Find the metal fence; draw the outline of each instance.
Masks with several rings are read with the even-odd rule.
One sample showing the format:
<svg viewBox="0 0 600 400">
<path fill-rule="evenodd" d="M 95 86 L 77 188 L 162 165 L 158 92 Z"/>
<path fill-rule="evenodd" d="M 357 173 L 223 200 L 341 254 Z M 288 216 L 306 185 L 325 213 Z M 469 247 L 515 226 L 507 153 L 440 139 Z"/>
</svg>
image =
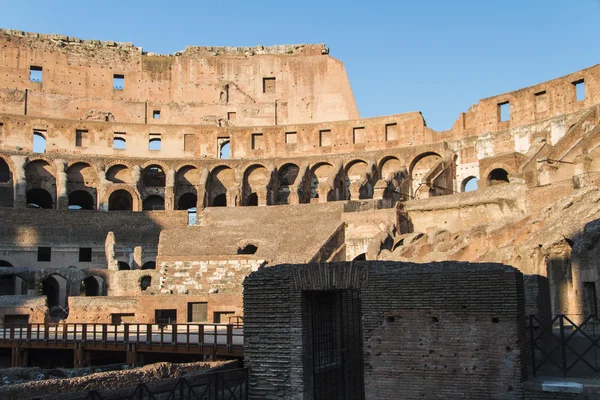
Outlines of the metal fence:
<svg viewBox="0 0 600 400">
<path fill-rule="evenodd" d="M 97 391 L 90 391 L 84 400 L 211 400 L 246 400 L 248 396 L 248 371 L 246 367 L 240 369 L 226 370 L 173 380 L 138 385 L 132 388 Z"/>
<path fill-rule="evenodd" d="M 545 375 L 559 374 L 564 377 L 571 376 L 583 377 L 600 373 L 600 320 L 597 315 L 583 316 L 575 316 L 557 315 L 550 321 L 545 321 L 532 314 L 529 321 L 530 334 L 529 339 L 533 376 L 541 373 Z M 573 319 L 581 322 L 577 324 Z"/>
</svg>

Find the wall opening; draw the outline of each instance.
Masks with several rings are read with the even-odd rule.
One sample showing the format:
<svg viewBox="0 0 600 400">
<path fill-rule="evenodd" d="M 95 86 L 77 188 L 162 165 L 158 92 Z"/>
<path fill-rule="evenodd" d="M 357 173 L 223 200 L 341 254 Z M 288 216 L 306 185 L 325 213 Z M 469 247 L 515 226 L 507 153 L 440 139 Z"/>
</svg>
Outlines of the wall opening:
<svg viewBox="0 0 600 400">
<path fill-rule="evenodd" d="M 92 260 L 92 248 L 88 247 L 81 247 L 83 248 L 79 248 L 79 262 L 91 262 Z"/>
<path fill-rule="evenodd" d="M 258 197 L 257 193 L 253 192 L 248 195 L 246 203 L 247 206 L 258 206 Z"/>
<path fill-rule="evenodd" d="M 299 172 L 299 167 L 294 164 L 286 164 L 279 169 L 278 176 L 279 189 L 278 190 L 276 202 L 279 204 L 288 204 L 292 188 L 298 176 Z"/>
<path fill-rule="evenodd" d="M 498 104 L 498 118 L 499 122 L 503 122 L 511 120 L 510 119 L 510 102 L 504 102 Z"/>
<path fill-rule="evenodd" d="M 195 134 L 184 134 L 184 151 L 187 152 L 192 152 L 196 151 L 197 145 L 196 147 L 197 141 L 197 139 Z"/>
<path fill-rule="evenodd" d="M 120 74 L 114 74 L 113 77 L 113 89 L 121 91 L 124 90 L 124 79 L 125 79 L 124 75 Z"/>
<path fill-rule="evenodd" d="M 27 285 L 25 281 L 20 277 L 16 275 L 4 275 L 0 277 L 0 295 L 20 295 L 27 294 Z"/>
<path fill-rule="evenodd" d="M 598 311 L 596 289 L 595 282 L 591 282 L 583 282 L 584 291 L 583 296 L 584 294 L 584 300 L 583 304 L 584 308 L 584 317 L 592 315 L 598 316 Z"/>
<path fill-rule="evenodd" d="M 227 115 L 227 119 L 230 121 L 235 121 L 236 119 L 236 112 L 228 112 Z"/>
<path fill-rule="evenodd" d="M 179 210 L 186 210 L 197 207 L 197 195 L 193 193 L 185 193 L 179 197 L 177 208 Z"/>
<path fill-rule="evenodd" d="M 548 110 L 547 93 L 545 90 L 541 91 L 534 94 L 535 96 L 536 112 L 539 113 L 544 112 Z"/>
<path fill-rule="evenodd" d="M 104 281 L 101 277 L 91 276 L 82 280 L 80 290 L 80 296 L 100 296 L 104 295 Z"/>
<path fill-rule="evenodd" d="M 229 321 L 229 317 L 231 317 L 235 315 L 235 311 L 214 311 L 213 314 L 213 323 L 217 324 L 218 323 L 228 323 Z"/>
<path fill-rule="evenodd" d="M 353 143 L 356 144 L 365 143 L 366 141 L 366 131 L 364 127 L 357 127 L 353 128 Z"/>
<path fill-rule="evenodd" d="M 153 119 L 160 119 L 160 112 L 161 114 L 160 110 L 154 110 L 153 113 Z"/>
<path fill-rule="evenodd" d="M 508 172 L 502 168 L 498 168 L 491 171 L 488 178 L 489 184 L 490 186 L 499 184 L 508 183 L 509 179 Z"/>
<path fill-rule="evenodd" d="M 188 317 L 187 322 L 206 322 L 208 319 L 208 302 L 188 302 Z"/>
<path fill-rule="evenodd" d="M 173 324 L 177 323 L 177 309 L 156 309 L 155 312 L 155 323 L 161 325 Z"/>
<path fill-rule="evenodd" d="M 30 81 L 38 83 L 42 83 L 43 73 L 43 68 L 39 66 L 30 66 L 30 71 L 29 77 Z"/>
<path fill-rule="evenodd" d="M 263 149 L 263 134 L 261 133 L 253 133 L 252 136 L 252 141 L 251 145 L 253 150 L 258 150 Z"/>
<path fill-rule="evenodd" d="M 585 82 L 583 78 L 572 83 L 575 89 L 575 94 L 577 102 L 578 101 L 582 101 L 586 99 L 586 91 Z"/>
<path fill-rule="evenodd" d="M 144 263 L 141 268 L 143 270 L 152 270 L 156 269 L 156 262 L 152 261 L 147 261 L 149 262 Z"/>
<path fill-rule="evenodd" d="M 213 207 L 226 207 L 227 205 L 227 201 L 226 194 L 224 193 L 220 194 L 219 194 L 214 197 L 212 204 Z"/>
<path fill-rule="evenodd" d="M 31 189 L 26 192 L 26 203 L 29 208 L 34 208 L 53 209 L 53 200 L 51 194 L 47 191 L 43 189 L 38 188 L 36 189 Z"/>
<path fill-rule="evenodd" d="M 358 255 L 351 261 L 366 261 L 366 254 L 364 253 Z"/>
<path fill-rule="evenodd" d="M 323 147 L 327 147 L 332 145 L 331 130 L 321 130 L 319 133 L 319 146 Z"/>
<path fill-rule="evenodd" d="M 385 127 L 385 140 L 388 141 L 393 141 L 398 140 L 398 128 L 396 123 L 392 123 L 390 124 L 386 124 Z"/>
<path fill-rule="evenodd" d="M 142 291 L 146 291 L 149 286 L 150 288 L 152 278 L 149 276 L 143 276 L 140 280 L 140 288 Z"/>
<path fill-rule="evenodd" d="M 68 316 L 67 302 L 68 286 L 67 280 L 61 276 L 57 275 L 51 275 L 42 281 L 40 285 L 41 287 L 40 294 L 47 297 L 48 308 L 49 308 L 51 317 L 63 319 Z"/>
<path fill-rule="evenodd" d="M 4 159 L 0 158 L 0 183 L 6 183 L 10 181 L 12 176 L 10 169 L 8 165 Z"/>
<path fill-rule="evenodd" d="M 166 177 L 163 168 L 157 165 L 150 165 L 144 169 L 143 174 L 143 179 L 142 179 L 144 187 L 165 187 Z"/>
<path fill-rule="evenodd" d="M 44 131 L 35 130 L 33 133 L 33 152 L 36 153 L 44 153 L 46 152 L 47 142 L 46 138 L 45 133 Z"/>
<path fill-rule="evenodd" d="M 38 247 L 37 256 L 37 261 L 40 262 L 50 262 L 51 260 L 51 247 Z"/>
<path fill-rule="evenodd" d="M 72 192 L 68 195 L 69 205 L 69 209 L 77 209 L 71 207 L 79 207 L 79 209 L 88 210 L 95 210 L 95 201 L 93 196 L 89 192 L 82 190 L 79 190 Z"/>
<path fill-rule="evenodd" d="M 150 134 L 149 135 L 149 145 L 148 149 L 151 151 L 160 151 L 161 149 L 161 134 L 159 133 L 152 133 Z"/>
<path fill-rule="evenodd" d="M 120 132 L 115 132 L 113 138 L 113 149 L 116 150 L 125 150 L 126 148 L 126 133 Z"/>
<path fill-rule="evenodd" d="M 113 165 L 107 170 L 106 175 L 107 180 L 113 183 L 132 183 L 132 177 L 131 170 L 127 166 L 123 165 Z"/>
<path fill-rule="evenodd" d="M 272 93 L 276 93 L 276 78 L 274 77 L 266 77 L 264 78 L 263 79 L 263 93 L 268 93 L 266 94 Z"/>
<path fill-rule="evenodd" d="M 120 271 L 131 270 L 131 269 L 128 263 L 121 261 L 119 261 L 118 264 L 118 270 Z"/>
<path fill-rule="evenodd" d="M 0 260 L 0 267 L 13 267 L 13 265 L 9 262 L 4 260 Z"/>
<path fill-rule="evenodd" d="M 237 253 L 238 254 L 254 254 L 257 252 L 258 248 L 256 245 L 250 244 L 248 244 L 242 248 L 238 248 Z"/>
<path fill-rule="evenodd" d="M 122 190 L 117 190 L 112 193 L 109 197 L 109 211 L 133 211 L 133 200 L 131 195 L 128 191 L 120 189 Z"/>
<path fill-rule="evenodd" d="M 474 191 L 478 189 L 478 179 L 474 176 L 469 176 L 462 181 L 461 186 L 461 192 L 469 192 Z"/>
<path fill-rule="evenodd" d="M 230 159 L 231 155 L 230 143 L 230 139 L 228 138 L 217 138 L 217 143 L 219 159 Z"/>
<path fill-rule="evenodd" d="M 296 144 L 297 142 L 297 132 L 286 132 L 285 135 L 285 143 L 288 144 Z"/>
<path fill-rule="evenodd" d="M 89 145 L 89 134 L 87 130 L 76 130 L 75 141 L 75 146 L 78 147 L 88 147 Z"/>
<path fill-rule="evenodd" d="M 156 195 L 154 195 L 147 197 L 143 202 L 143 210 L 146 211 L 152 211 L 163 210 L 165 209 L 165 205 L 164 198 L 160 196 Z"/>
</svg>

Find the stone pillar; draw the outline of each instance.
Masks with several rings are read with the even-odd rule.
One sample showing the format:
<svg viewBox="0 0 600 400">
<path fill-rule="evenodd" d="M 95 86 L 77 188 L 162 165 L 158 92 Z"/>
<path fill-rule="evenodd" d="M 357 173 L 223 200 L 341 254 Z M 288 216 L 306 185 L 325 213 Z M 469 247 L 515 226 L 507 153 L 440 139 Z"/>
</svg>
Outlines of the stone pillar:
<svg viewBox="0 0 600 400">
<path fill-rule="evenodd" d="M 360 197 L 360 190 L 362 186 L 362 183 L 358 181 L 355 181 L 350 183 L 349 192 L 350 190 L 350 198 L 347 200 L 358 200 Z"/>
<path fill-rule="evenodd" d="M 137 269 L 141 269 L 143 262 L 142 264 L 143 256 L 142 247 L 137 245 L 134 249 L 133 256 L 133 261 L 131 267 L 132 270 Z"/>
<path fill-rule="evenodd" d="M 67 175 L 65 171 L 66 164 L 64 160 L 58 159 L 54 161 L 57 173 L 56 174 L 56 209 L 63 210 L 68 209 L 69 202 L 67 192 Z"/>
<path fill-rule="evenodd" d="M 112 183 L 106 180 L 106 171 L 101 169 L 98 173 L 98 177 L 96 185 L 96 197 L 97 195 L 96 203 L 97 209 L 101 211 L 108 211 L 108 198 L 104 199 L 107 192 L 108 186 Z"/>
<path fill-rule="evenodd" d="M 318 184 L 317 192 L 319 196 L 318 202 L 321 203 L 326 203 L 328 200 L 328 195 L 331 190 L 333 190 L 332 186 L 328 183 L 327 182 L 323 182 Z"/>
<path fill-rule="evenodd" d="M 12 174 L 13 183 L 14 187 L 13 193 L 14 199 L 14 204 L 13 202 L 15 208 L 25 208 L 26 204 L 26 193 L 27 185 L 25 171 L 26 157 L 22 156 L 12 155 L 10 159 L 13 165 Z"/>
<path fill-rule="evenodd" d="M 376 182 L 376 183 L 374 187 L 373 199 L 378 200 L 382 200 L 384 199 L 386 190 L 389 185 L 389 184 L 386 180 L 382 179 L 381 179 Z"/>
<path fill-rule="evenodd" d="M 115 238 L 114 234 L 111 230 L 107 235 L 105 242 L 105 252 L 108 270 L 118 271 L 118 262 L 115 258 Z"/>
<path fill-rule="evenodd" d="M 174 188 L 175 182 L 175 169 L 170 169 L 166 171 L 166 179 L 165 194 L 164 192 L 165 198 L 165 210 L 170 211 L 175 210 L 175 192 Z"/>
<path fill-rule="evenodd" d="M 299 188 L 300 187 L 295 185 L 290 187 L 290 191 L 288 199 L 288 204 L 293 205 L 301 204 L 300 203 Z"/>
<path fill-rule="evenodd" d="M 268 203 L 268 189 L 264 188 L 261 188 L 256 191 L 256 192 L 258 200 L 258 206 L 266 206 Z"/>
<path fill-rule="evenodd" d="M 206 192 L 206 185 L 204 184 L 199 184 L 196 189 L 197 191 L 197 203 L 196 207 L 198 211 L 203 209 L 207 205 L 205 204 Z"/>
</svg>

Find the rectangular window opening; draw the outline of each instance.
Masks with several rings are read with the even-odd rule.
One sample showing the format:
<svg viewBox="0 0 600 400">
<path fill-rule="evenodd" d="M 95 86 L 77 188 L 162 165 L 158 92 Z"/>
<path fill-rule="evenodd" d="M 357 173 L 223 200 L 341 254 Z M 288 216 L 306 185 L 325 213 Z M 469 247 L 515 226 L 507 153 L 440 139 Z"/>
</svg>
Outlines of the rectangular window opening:
<svg viewBox="0 0 600 400">
<path fill-rule="evenodd" d="M 161 134 L 159 133 L 150 133 L 149 136 L 149 150 L 152 151 L 160 151 L 161 149 Z"/>
<path fill-rule="evenodd" d="M 254 150 L 258 150 L 263 149 L 263 134 L 261 133 L 253 133 L 252 136 L 252 149 Z"/>
<path fill-rule="evenodd" d="M 126 133 L 124 132 L 115 132 L 113 138 L 113 149 L 118 150 L 125 150 L 126 148 Z"/>
<path fill-rule="evenodd" d="M 227 115 L 228 120 L 233 121 L 237 120 L 236 119 L 236 112 L 228 112 Z"/>
<path fill-rule="evenodd" d="M 42 67 L 36 66 L 30 66 L 30 81 L 40 83 L 42 82 Z"/>
<path fill-rule="evenodd" d="M 76 130 L 76 138 L 75 143 L 76 147 L 88 147 L 89 143 L 89 139 L 88 132 L 87 130 Z"/>
<path fill-rule="evenodd" d="M 582 101 L 586 99 L 586 91 L 584 78 L 579 80 L 572 83 L 573 84 L 575 88 L 576 100 L 578 101 Z"/>
<path fill-rule="evenodd" d="M 113 77 L 113 89 L 116 90 L 124 90 L 124 75 L 118 74 L 114 74 Z"/>
<path fill-rule="evenodd" d="M 357 144 L 360 143 L 365 143 L 366 141 L 366 131 L 364 127 L 356 127 L 354 128 L 353 129 L 353 143 Z"/>
<path fill-rule="evenodd" d="M 153 119 L 160 119 L 160 110 L 154 110 L 153 113 Z"/>
<path fill-rule="evenodd" d="M 38 247 L 37 261 L 40 262 L 50 262 L 51 260 L 51 247 Z"/>
<path fill-rule="evenodd" d="M 398 128 L 396 123 L 385 124 L 385 140 L 388 141 L 393 141 L 398 140 Z"/>
<path fill-rule="evenodd" d="M 288 144 L 296 144 L 297 142 L 297 132 L 286 132 L 285 135 L 285 143 Z"/>
<path fill-rule="evenodd" d="M 36 153 L 45 153 L 46 151 L 47 142 L 46 138 L 47 136 L 47 132 L 42 130 L 34 130 L 33 135 L 33 152 Z"/>
<path fill-rule="evenodd" d="M 160 325 L 173 324 L 177 323 L 177 309 L 155 309 L 155 323 Z"/>
<path fill-rule="evenodd" d="M 320 147 L 327 147 L 332 145 L 331 138 L 331 130 L 321 130 L 319 133 L 319 138 L 320 142 L 319 143 Z"/>
<path fill-rule="evenodd" d="M 91 262 L 92 260 L 92 248 L 86 248 L 88 247 L 84 248 L 79 248 L 79 262 Z"/>
<path fill-rule="evenodd" d="M 546 90 L 535 93 L 535 100 L 536 112 L 543 112 L 547 111 L 548 107 L 547 100 L 547 93 Z"/>
<path fill-rule="evenodd" d="M 208 318 L 208 302 L 188 302 L 188 322 L 206 322 Z"/>
<path fill-rule="evenodd" d="M 502 102 L 504 103 L 499 103 L 498 106 L 499 122 L 503 122 L 511 120 L 510 119 L 510 102 Z"/>
<path fill-rule="evenodd" d="M 221 159 L 230 159 L 231 154 L 230 143 L 230 138 L 228 137 L 219 137 L 217 140 L 217 148 L 218 158 Z"/>
<path fill-rule="evenodd" d="M 263 78 L 263 93 L 276 93 L 276 78 L 274 77 L 267 77 Z"/>
</svg>

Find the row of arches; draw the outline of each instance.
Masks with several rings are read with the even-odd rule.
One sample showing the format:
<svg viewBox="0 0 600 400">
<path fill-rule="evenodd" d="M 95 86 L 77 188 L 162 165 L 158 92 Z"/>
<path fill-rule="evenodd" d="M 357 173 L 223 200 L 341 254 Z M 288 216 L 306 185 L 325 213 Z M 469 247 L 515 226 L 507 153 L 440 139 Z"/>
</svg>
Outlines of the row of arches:
<svg viewBox="0 0 600 400">
<path fill-rule="evenodd" d="M 376 185 L 390 196 L 414 198 L 423 180 L 445 162 L 440 154 L 429 152 L 417 157 L 407 169 L 405 161 L 393 156 L 386 157 L 376 163 L 358 159 L 345 164 L 324 161 L 309 165 L 287 163 L 278 168 L 268 168 L 261 164 L 250 165 L 239 178 L 232 166 L 220 165 L 206 173 L 191 165 L 186 165 L 173 172 L 174 201 L 173 208 L 183 210 L 198 206 L 198 195 L 203 194 L 202 206 L 289 204 L 293 197 L 298 204 L 326 197 L 325 201 L 365 199 L 373 198 Z M 141 193 L 141 210 L 165 210 L 165 187 L 168 180 L 164 168 L 157 164 L 151 164 L 138 171 L 124 164 L 116 164 L 109 167 L 102 175 L 109 182 L 125 188 L 114 187 L 108 199 L 108 210 L 134 210 L 134 194 L 126 188 L 134 185 Z M 66 187 L 69 209 L 94 210 L 98 203 L 97 187 L 100 179 L 95 167 L 85 162 L 76 162 L 66 169 Z M 27 205 L 37 208 L 56 208 L 56 168 L 46 160 L 38 159 L 27 163 L 25 171 Z M 499 168 L 492 171 L 488 177 L 488 185 L 508 182 L 508 171 Z M 12 174 L 6 161 L 0 157 L 0 185 L 11 182 Z M 441 187 L 430 189 L 430 195 L 439 195 L 453 193 L 453 183 L 446 180 Z M 461 191 L 473 190 L 477 181 L 474 175 L 464 179 L 460 186 Z M 204 185 L 205 192 L 199 193 L 198 188 Z"/>
</svg>

